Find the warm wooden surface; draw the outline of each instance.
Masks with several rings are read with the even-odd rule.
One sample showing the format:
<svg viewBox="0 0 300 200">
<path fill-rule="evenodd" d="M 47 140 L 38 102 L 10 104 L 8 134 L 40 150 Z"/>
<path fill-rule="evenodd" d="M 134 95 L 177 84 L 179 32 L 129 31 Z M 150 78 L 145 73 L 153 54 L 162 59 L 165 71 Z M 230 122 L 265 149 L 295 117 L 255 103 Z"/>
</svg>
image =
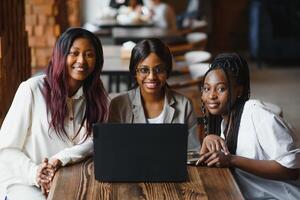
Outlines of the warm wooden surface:
<svg viewBox="0 0 300 200">
<path fill-rule="evenodd" d="M 0 106 L 0 126 L 11 104 L 16 91 L 20 83 L 30 77 L 30 49 L 28 45 L 28 36 L 25 30 L 25 1 L 15 0 L 1 0 L 0 3 Z"/>
<path fill-rule="evenodd" d="M 232 199 L 237 200 L 243 198 L 237 185 L 231 174 L 229 169 L 225 168 L 188 167 L 189 177 L 189 181 L 180 183 L 107 183 L 99 182 L 94 179 L 94 166 L 91 158 L 89 160 L 67 167 L 61 168 L 57 173 L 53 181 L 53 182 L 48 199 L 57 200 L 77 200 L 86 199 L 90 200 L 97 199 L 113 199 L 131 200 L 140 199 L 159 200 L 163 199 L 178 200 L 182 199 L 186 200 L 191 199 L 197 199 L 201 200 L 212 199 L 221 200 Z"/>
</svg>

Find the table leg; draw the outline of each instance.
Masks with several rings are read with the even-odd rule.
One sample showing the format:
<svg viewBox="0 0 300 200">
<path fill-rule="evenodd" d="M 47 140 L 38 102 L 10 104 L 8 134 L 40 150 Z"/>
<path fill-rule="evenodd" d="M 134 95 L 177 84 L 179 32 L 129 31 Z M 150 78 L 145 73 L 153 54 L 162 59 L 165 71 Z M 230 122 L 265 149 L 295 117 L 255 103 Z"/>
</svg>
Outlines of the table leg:
<svg viewBox="0 0 300 200">
<path fill-rule="evenodd" d="M 130 90 L 132 86 L 132 82 L 131 75 L 128 75 L 127 77 L 128 79 L 127 90 Z"/>
<path fill-rule="evenodd" d="M 113 79 L 112 75 L 108 75 L 108 92 L 111 93 L 112 91 L 112 86 L 113 80 L 111 79 Z"/>
<path fill-rule="evenodd" d="M 120 91 L 120 76 L 122 76 L 118 74 L 117 76 L 116 74 L 116 92 L 119 93 Z"/>
</svg>

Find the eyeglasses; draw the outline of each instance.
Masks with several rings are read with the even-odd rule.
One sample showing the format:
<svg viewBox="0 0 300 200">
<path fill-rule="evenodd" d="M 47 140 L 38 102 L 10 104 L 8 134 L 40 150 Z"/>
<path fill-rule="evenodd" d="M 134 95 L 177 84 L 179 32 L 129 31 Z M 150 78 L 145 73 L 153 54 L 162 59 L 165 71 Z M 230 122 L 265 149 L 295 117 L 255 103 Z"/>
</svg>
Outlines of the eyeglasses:
<svg viewBox="0 0 300 200">
<path fill-rule="evenodd" d="M 161 67 L 150 68 L 148 67 L 141 67 L 136 69 L 136 70 L 140 75 L 144 76 L 148 76 L 152 70 L 152 74 L 153 73 L 159 76 L 166 75 L 166 70 L 165 68 L 161 66 Z"/>
</svg>

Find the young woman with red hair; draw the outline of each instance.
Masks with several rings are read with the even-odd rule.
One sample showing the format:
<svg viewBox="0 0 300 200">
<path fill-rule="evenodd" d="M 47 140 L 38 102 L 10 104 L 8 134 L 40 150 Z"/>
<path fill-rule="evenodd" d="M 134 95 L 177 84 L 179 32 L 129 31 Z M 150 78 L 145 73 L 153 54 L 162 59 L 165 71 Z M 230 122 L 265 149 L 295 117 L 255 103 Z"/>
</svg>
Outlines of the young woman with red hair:
<svg viewBox="0 0 300 200">
<path fill-rule="evenodd" d="M 105 121 L 107 117 L 108 103 L 107 94 L 104 89 L 100 76 L 103 64 L 103 53 L 101 43 L 97 37 L 89 31 L 79 28 L 71 28 L 64 32 L 57 41 L 46 74 L 31 78 L 20 84 L 0 131 L 0 199 L 45 199 L 51 185 L 51 181 L 58 167 L 71 163 L 77 162 L 89 156 L 93 150 L 93 145 L 91 137 L 93 123 Z"/>
</svg>

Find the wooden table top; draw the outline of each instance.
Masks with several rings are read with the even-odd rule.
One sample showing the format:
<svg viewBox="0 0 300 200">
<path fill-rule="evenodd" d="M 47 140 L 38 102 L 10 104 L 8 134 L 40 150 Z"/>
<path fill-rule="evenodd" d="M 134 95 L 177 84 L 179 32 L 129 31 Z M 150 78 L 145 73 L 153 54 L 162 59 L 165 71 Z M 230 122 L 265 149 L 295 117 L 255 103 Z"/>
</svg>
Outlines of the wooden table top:
<svg viewBox="0 0 300 200">
<path fill-rule="evenodd" d="M 120 199 L 124 200 L 147 199 L 151 200 L 164 199 L 176 200 L 201 199 L 214 199 L 218 200 L 235 199 L 233 200 L 244 199 L 229 169 L 225 168 L 218 168 L 198 167 L 188 166 L 189 180 L 190 181 L 178 183 L 106 183 L 96 181 L 94 177 L 94 167 L 92 159 L 89 159 L 85 161 L 74 165 L 61 168 L 56 174 L 49 194 L 48 199 L 53 200 L 77 200 L 86 199 L 90 200 L 97 199 Z"/>
<path fill-rule="evenodd" d="M 121 23 L 116 19 L 99 19 L 94 22 L 94 25 L 98 26 L 100 28 L 115 28 L 113 27 L 132 28 L 148 27 L 152 27 L 154 26 L 153 22 L 149 21 L 149 22 L 140 21 L 129 23 Z"/>
<path fill-rule="evenodd" d="M 103 45 L 103 49 L 104 61 L 102 72 L 106 73 L 113 72 L 125 72 L 129 73 L 129 59 L 130 58 L 126 59 L 121 58 L 121 50 L 122 46 L 120 45 Z"/>
</svg>

